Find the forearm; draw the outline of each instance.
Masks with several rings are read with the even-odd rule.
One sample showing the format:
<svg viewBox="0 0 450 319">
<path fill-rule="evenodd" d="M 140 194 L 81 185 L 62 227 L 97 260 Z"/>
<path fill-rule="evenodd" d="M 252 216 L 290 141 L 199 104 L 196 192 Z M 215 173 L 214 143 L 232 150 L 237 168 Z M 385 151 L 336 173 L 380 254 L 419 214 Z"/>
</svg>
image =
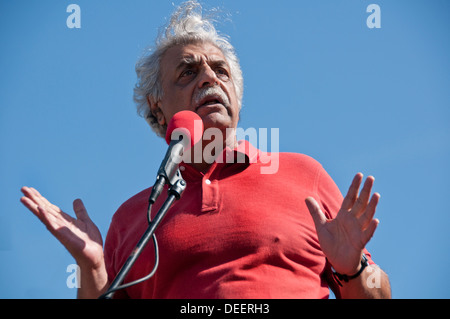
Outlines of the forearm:
<svg viewBox="0 0 450 319">
<path fill-rule="evenodd" d="M 108 286 L 108 278 L 105 266 L 103 264 L 96 268 L 88 267 L 84 267 L 80 266 L 80 287 L 78 288 L 77 297 L 79 299 L 96 299 L 103 294 L 107 290 Z"/>
<path fill-rule="evenodd" d="M 342 287 L 339 287 L 340 298 L 345 299 L 387 299 L 391 298 L 391 290 L 388 277 L 384 271 L 376 265 L 369 265 L 364 270 L 359 277 L 352 279 L 347 282 L 342 282 Z"/>
</svg>

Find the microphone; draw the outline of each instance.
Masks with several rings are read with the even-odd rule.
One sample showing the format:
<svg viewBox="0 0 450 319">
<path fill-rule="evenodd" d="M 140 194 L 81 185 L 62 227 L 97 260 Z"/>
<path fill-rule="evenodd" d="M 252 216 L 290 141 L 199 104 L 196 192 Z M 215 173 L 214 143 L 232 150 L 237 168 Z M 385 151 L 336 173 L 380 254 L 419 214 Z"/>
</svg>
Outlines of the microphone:
<svg viewBox="0 0 450 319">
<path fill-rule="evenodd" d="M 203 134 L 203 123 L 200 117 L 195 113 L 191 111 L 180 111 L 174 115 L 168 125 L 165 139 L 169 146 L 165 156 L 159 168 L 157 175 L 157 179 L 153 187 L 149 200 L 152 205 L 161 193 L 166 183 L 172 185 L 180 175 L 178 168 L 178 166 L 182 160 L 182 155 L 200 140 Z"/>
<path fill-rule="evenodd" d="M 158 171 L 157 178 L 149 198 L 149 203 L 147 211 L 147 217 L 149 224 L 147 229 L 114 279 L 106 293 L 102 294 L 99 299 L 111 299 L 116 291 L 142 282 L 152 277 L 155 273 L 159 263 L 158 247 L 155 234 L 155 230 L 173 203 L 175 199 L 179 199 L 186 185 L 185 181 L 181 177 L 178 166 L 182 159 L 182 153 L 201 140 L 203 133 L 203 123 L 200 117 L 195 113 L 191 111 L 182 111 L 175 114 L 172 118 L 168 126 L 166 136 L 166 142 L 170 145 Z M 146 276 L 128 283 L 122 284 L 123 280 L 150 239 L 153 238 L 155 249 L 155 264 L 151 272 Z M 153 220 L 151 220 L 151 208 L 162 191 L 166 183 L 170 184 L 169 195 L 163 204 Z"/>
<path fill-rule="evenodd" d="M 142 282 L 152 277 L 156 272 L 159 262 L 158 247 L 155 234 L 155 230 L 165 215 L 175 199 L 179 199 L 186 185 L 179 171 L 178 166 L 182 159 L 182 153 L 201 140 L 203 133 L 203 123 L 200 117 L 195 113 L 191 111 L 182 111 L 175 114 L 168 125 L 166 136 L 166 142 L 170 145 L 158 171 L 157 178 L 149 198 L 149 203 L 147 211 L 147 217 L 149 224 L 147 229 L 114 279 L 106 293 L 102 294 L 99 299 L 111 299 L 116 291 Z M 122 283 L 127 274 L 151 238 L 153 238 L 155 249 L 155 264 L 151 272 L 147 275 L 141 278 L 125 284 Z M 170 184 L 169 195 L 163 204 L 153 220 L 151 220 L 151 208 L 162 191 L 166 183 Z"/>
</svg>

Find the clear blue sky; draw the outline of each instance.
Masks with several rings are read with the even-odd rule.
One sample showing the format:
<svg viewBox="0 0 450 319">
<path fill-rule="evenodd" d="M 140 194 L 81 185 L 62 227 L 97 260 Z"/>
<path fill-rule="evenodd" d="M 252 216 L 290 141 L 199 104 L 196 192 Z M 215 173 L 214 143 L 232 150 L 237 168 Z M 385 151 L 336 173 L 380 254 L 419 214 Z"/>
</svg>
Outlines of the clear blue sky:
<svg viewBox="0 0 450 319">
<path fill-rule="evenodd" d="M 241 61 L 245 82 L 244 103 L 240 128 L 280 128 L 280 151 L 305 153 L 320 161 L 344 193 L 357 171 L 376 176 L 375 189 L 382 196 L 376 215 L 381 223 L 368 247 L 374 258 L 390 276 L 394 298 L 450 298 L 448 267 L 450 261 L 449 200 L 450 126 L 450 1 L 396 1 L 366 0 L 326 1 L 232 1 L 207 1 L 206 7 L 219 6 L 232 20 L 218 23 L 218 29 L 231 37 Z M 166 148 L 165 142 L 154 135 L 144 120 L 136 115 L 131 93 L 135 82 L 134 64 L 144 48 L 152 44 L 158 29 L 173 10 L 172 0 L 95 1 L 79 0 L 17 1 L 0 1 L 0 298 L 75 298 L 76 291 L 66 286 L 67 266 L 74 263 L 73 259 L 36 218 L 19 203 L 20 189 L 24 185 L 36 187 L 45 196 L 72 215 L 72 199 L 83 198 L 91 216 L 105 237 L 112 215 L 121 203 L 137 192 L 153 184 L 155 175 Z M 66 7 L 73 2 L 81 7 L 81 29 L 68 29 Z M 368 29 L 366 7 L 373 2 L 381 7 L 381 29 Z"/>
</svg>

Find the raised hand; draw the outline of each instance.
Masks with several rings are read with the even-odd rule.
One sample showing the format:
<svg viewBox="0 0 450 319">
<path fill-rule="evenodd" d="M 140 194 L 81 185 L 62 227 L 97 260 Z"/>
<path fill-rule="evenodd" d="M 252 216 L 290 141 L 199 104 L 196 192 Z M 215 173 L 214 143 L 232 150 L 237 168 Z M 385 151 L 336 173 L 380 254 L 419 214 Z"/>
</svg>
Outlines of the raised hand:
<svg viewBox="0 0 450 319">
<path fill-rule="evenodd" d="M 37 216 L 40 220 L 54 236 L 59 240 L 75 259 L 80 267 L 96 269 L 103 266 L 104 262 L 103 255 L 103 243 L 101 233 L 89 217 L 83 203 L 80 199 L 76 199 L 73 203 L 73 208 L 77 218 L 74 218 L 64 212 L 57 206 L 51 203 L 34 188 L 24 187 L 21 190 L 24 195 L 20 200 L 33 214 Z"/>
<path fill-rule="evenodd" d="M 373 219 L 380 196 L 377 192 L 370 199 L 370 195 L 374 180 L 371 176 L 367 178 L 361 191 L 358 197 L 358 191 L 363 179 L 363 174 L 359 173 L 355 175 L 347 194 L 337 215 L 334 219 L 328 220 L 318 204 L 314 198 L 308 197 L 305 201 L 314 221 L 319 240 L 322 250 L 333 267 L 339 273 L 349 275 L 355 274 L 359 269 L 363 250 L 366 245 L 373 235 L 379 222 L 377 219 Z"/>
</svg>

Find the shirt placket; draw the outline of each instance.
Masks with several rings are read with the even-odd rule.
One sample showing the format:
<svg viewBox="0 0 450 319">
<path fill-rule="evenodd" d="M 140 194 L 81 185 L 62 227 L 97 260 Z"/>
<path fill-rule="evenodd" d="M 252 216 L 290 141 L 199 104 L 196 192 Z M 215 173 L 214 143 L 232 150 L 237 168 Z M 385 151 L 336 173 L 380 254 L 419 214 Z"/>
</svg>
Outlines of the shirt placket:
<svg viewBox="0 0 450 319">
<path fill-rule="evenodd" d="M 223 167 L 223 163 L 213 163 L 211 168 L 202 178 L 202 201 L 201 212 L 204 213 L 215 211 L 219 209 L 220 203 L 220 177 L 219 179 L 220 172 Z"/>
</svg>

